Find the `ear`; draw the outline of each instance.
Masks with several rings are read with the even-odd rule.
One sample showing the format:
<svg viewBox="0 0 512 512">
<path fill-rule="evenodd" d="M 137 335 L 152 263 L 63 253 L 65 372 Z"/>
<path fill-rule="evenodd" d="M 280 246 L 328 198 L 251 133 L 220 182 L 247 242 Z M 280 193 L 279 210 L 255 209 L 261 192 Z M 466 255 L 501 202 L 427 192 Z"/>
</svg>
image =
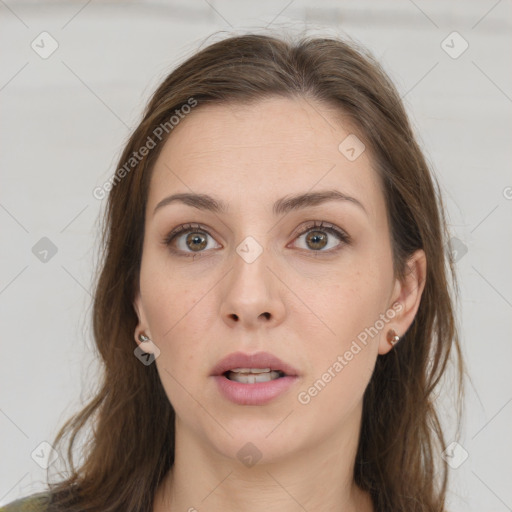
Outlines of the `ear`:
<svg viewBox="0 0 512 512">
<path fill-rule="evenodd" d="M 423 250 L 419 249 L 407 260 L 406 275 L 401 282 L 398 278 L 395 283 L 390 304 L 397 313 L 391 322 L 389 322 L 380 338 L 378 353 L 381 355 L 386 354 L 393 348 L 387 340 L 387 334 L 388 330 L 392 329 L 401 337 L 406 333 L 413 321 L 419 307 L 426 280 L 427 265 L 426 256 Z"/>
<path fill-rule="evenodd" d="M 150 353 L 154 353 L 157 349 L 152 340 L 152 336 L 150 331 L 141 297 L 140 291 L 139 289 L 136 293 L 133 303 L 133 306 L 138 318 L 138 323 L 134 333 L 135 341 L 144 352 Z M 143 333 L 150 338 L 151 341 L 142 342 L 139 338 L 139 333 Z"/>
</svg>

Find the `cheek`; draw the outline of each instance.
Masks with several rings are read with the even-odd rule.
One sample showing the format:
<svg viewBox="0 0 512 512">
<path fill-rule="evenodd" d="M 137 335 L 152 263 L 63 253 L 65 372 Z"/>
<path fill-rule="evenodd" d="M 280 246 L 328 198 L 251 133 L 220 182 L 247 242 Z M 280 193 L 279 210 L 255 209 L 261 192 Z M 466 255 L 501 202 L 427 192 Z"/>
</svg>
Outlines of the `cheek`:
<svg viewBox="0 0 512 512">
<path fill-rule="evenodd" d="M 311 366 L 305 386 L 310 386 L 319 379 L 318 386 L 326 385 L 332 392 L 323 394 L 325 400 L 350 400 L 354 394 L 362 394 L 373 371 L 377 354 L 379 337 L 384 329 L 379 317 L 385 310 L 383 274 L 375 266 L 373 272 L 362 266 L 357 268 L 332 274 L 329 283 L 319 288 L 320 292 L 315 294 L 309 293 L 307 303 L 314 315 L 298 315 L 303 342 L 303 348 L 308 355 Z M 302 287 L 302 295 L 306 293 L 307 287 Z"/>
<path fill-rule="evenodd" d="M 373 372 L 378 352 L 378 343 L 379 335 L 370 334 L 368 328 L 374 325 L 380 314 L 380 301 L 375 292 L 373 279 L 354 276 L 353 282 L 330 287 L 315 303 L 317 314 L 324 322 L 304 318 L 301 330 L 312 338 L 304 341 L 303 348 L 311 365 L 299 391 L 298 400 L 309 412 L 316 409 L 318 415 L 324 414 L 326 410 L 340 421 L 360 404 L 365 390 Z"/>
<path fill-rule="evenodd" d="M 207 292 L 209 288 L 206 283 L 199 280 L 193 282 L 189 279 L 185 279 L 178 273 L 155 258 L 148 257 L 141 267 L 141 292 L 144 302 L 144 307 L 154 343 L 158 346 L 160 353 L 155 362 L 164 388 L 169 399 L 175 406 L 190 399 L 185 390 L 192 392 L 195 380 L 206 371 L 204 357 L 207 331 L 205 324 L 208 320 L 208 312 L 215 311 Z"/>
<path fill-rule="evenodd" d="M 184 283 L 174 279 L 169 279 L 156 281 L 154 290 L 147 294 L 148 309 L 150 308 L 149 320 L 153 337 L 160 350 L 160 355 L 155 361 L 162 384 L 169 401 L 179 416 L 202 413 L 196 401 L 190 397 L 200 397 L 201 389 L 198 385 L 207 374 L 208 369 L 205 365 L 205 353 L 208 344 L 206 324 L 207 318 L 205 307 L 212 310 L 213 306 L 197 289 L 189 290 Z"/>
<path fill-rule="evenodd" d="M 172 263 L 164 254 L 150 250 L 143 259 L 141 267 L 141 277 L 140 281 L 141 293 L 144 299 L 144 304 L 151 330 L 155 340 L 159 339 L 165 342 L 170 341 L 174 335 L 175 331 L 186 325 L 190 326 L 190 322 L 185 321 L 201 299 L 208 290 L 207 283 L 200 279 L 184 278 L 177 265 Z"/>
<path fill-rule="evenodd" d="M 382 298 L 379 293 L 382 285 L 382 279 L 376 269 L 368 271 L 368 265 L 360 263 L 353 265 L 347 265 L 323 275 L 317 275 L 315 280 L 302 281 L 300 288 L 296 284 L 297 295 L 304 298 L 304 302 L 314 317 L 313 322 L 308 314 L 303 319 L 305 328 L 309 321 L 318 338 L 322 333 L 327 344 L 334 344 L 336 348 L 340 349 L 353 337 L 367 326 L 369 322 L 373 323 L 380 313 L 379 309 L 382 305 Z"/>
</svg>

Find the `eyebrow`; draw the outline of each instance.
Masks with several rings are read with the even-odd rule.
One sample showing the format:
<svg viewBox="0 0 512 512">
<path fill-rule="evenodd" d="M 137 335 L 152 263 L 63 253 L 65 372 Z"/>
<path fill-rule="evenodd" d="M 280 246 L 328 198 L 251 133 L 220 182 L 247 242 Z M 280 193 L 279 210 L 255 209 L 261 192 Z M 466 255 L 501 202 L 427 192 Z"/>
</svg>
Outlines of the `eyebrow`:
<svg viewBox="0 0 512 512">
<path fill-rule="evenodd" d="M 316 206 L 329 201 L 339 201 L 352 203 L 360 208 L 368 215 L 364 205 L 357 199 L 341 192 L 337 190 L 323 190 L 325 191 L 311 192 L 291 196 L 287 196 L 277 200 L 273 206 L 273 212 L 275 216 L 285 214 L 291 211 Z M 228 213 L 228 208 L 227 204 L 218 199 L 206 194 L 188 193 L 179 193 L 167 197 L 161 200 L 156 206 L 153 212 L 153 217 L 158 210 L 174 202 L 180 202 L 187 205 L 201 210 L 210 211 L 214 213 Z"/>
</svg>

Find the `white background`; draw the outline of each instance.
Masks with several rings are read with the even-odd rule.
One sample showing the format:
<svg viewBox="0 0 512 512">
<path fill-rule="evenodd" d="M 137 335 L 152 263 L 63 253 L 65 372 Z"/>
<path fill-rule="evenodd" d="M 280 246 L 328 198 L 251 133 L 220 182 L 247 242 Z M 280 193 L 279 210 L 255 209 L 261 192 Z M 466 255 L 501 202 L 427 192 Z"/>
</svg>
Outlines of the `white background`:
<svg viewBox="0 0 512 512">
<path fill-rule="evenodd" d="M 449 497 L 450 511 L 512 511 L 512 442 L 509 434 L 512 416 L 512 324 L 512 218 L 511 126 L 512 116 L 512 6 L 510 0 L 454 1 L 275 1 L 243 2 L 218 1 L 48 2 L 0 0 L 0 103 L 1 107 L 0 270 L 1 351 L 0 372 L 0 505 L 43 488 L 45 473 L 30 456 L 42 441 L 51 441 L 61 423 L 79 406 L 96 374 L 90 328 L 90 293 L 99 233 L 98 220 L 102 203 L 91 194 L 113 174 L 124 142 L 140 118 L 145 102 L 158 83 L 181 61 L 193 54 L 212 32 L 241 33 L 262 28 L 299 30 L 351 37 L 368 47 L 379 58 L 402 94 L 421 143 L 443 189 L 451 232 L 467 250 L 457 263 L 461 288 L 459 319 L 463 347 L 472 380 L 467 389 L 467 411 L 461 444 L 470 456 L 452 474 Z M 59 43 L 56 51 L 45 60 L 30 47 L 45 30 Z M 451 58 L 441 45 L 454 30 L 470 45 L 458 58 Z M 42 237 L 49 237 L 58 252 L 44 264 L 31 250 Z M 465 41 L 451 38 L 449 44 L 460 50 Z"/>
</svg>

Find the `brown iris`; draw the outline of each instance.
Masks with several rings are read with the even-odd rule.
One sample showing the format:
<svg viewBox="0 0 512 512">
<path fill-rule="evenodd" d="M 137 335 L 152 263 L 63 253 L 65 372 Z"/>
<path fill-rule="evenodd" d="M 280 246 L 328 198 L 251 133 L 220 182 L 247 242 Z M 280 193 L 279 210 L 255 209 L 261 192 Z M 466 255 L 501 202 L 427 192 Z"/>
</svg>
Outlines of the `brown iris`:
<svg viewBox="0 0 512 512">
<path fill-rule="evenodd" d="M 312 231 L 307 234 L 306 238 L 306 242 L 312 244 L 312 249 L 322 249 L 327 243 L 327 238 L 326 234 L 320 231 Z"/>
<path fill-rule="evenodd" d="M 193 232 L 188 234 L 186 238 L 186 245 L 194 251 L 198 250 L 199 251 L 205 248 L 207 244 L 207 240 L 205 235 L 197 232 Z M 190 241 L 193 245 L 188 245 Z"/>
</svg>

